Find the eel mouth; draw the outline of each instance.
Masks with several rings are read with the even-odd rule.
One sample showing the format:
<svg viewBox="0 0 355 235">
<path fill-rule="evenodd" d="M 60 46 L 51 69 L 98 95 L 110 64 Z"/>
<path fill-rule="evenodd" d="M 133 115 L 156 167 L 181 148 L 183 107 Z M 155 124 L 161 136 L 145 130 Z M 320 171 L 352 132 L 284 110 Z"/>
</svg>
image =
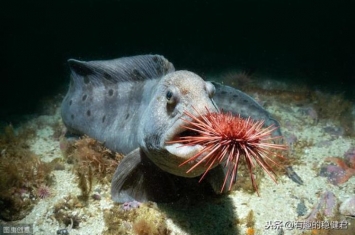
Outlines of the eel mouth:
<svg viewBox="0 0 355 235">
<path fill-rule="evenodd" d="M 190 144 L 187 142 L 182 143 L 182 137 L 191 136 L 196 136 L 200 135 L 198 132 L 188 129 L 188 125 L 185 121 L 181 122 L 178 121 L 178 123 L 172 127 L 172 130 L 168 136 L 167 140 L 165 143 L 165 147 L 168 152 L 180 158 L 187 159 L 192 157 L 201 151 L 204 147 L 201 145 L 194 145 Z"/>
<path fill-rule="evenodd" d="M 197 136 L 201 135 L 197 132 L 189 129 L 185 129 L 187 130 L 183 131 L 176 136 L 173 140 L 174 142 L 174 140 L 178 140 L 182 137 L 189 136 Z"/>
</svg>

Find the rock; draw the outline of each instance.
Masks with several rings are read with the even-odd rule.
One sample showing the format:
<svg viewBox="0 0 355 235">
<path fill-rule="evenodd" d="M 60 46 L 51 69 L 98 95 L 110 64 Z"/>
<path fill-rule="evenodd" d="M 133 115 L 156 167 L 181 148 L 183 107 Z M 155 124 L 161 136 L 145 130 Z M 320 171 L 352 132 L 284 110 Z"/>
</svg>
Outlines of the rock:
<svg viewBox="0 0 355 235">
<path fill-rule="evenodd" d="M 349 216 L 355 216 L 355 196 L 352 196 L 341 203 L 339 210 L 342 215 Z"/>
</svg>

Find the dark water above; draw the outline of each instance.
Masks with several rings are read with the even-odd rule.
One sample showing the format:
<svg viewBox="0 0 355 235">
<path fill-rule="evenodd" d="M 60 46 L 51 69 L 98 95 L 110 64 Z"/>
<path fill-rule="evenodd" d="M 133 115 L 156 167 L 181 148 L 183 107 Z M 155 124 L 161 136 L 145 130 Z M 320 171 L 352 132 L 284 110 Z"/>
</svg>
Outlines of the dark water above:
<svg viewBox="0 0 355 235">
<path fill-rule="evenodd" d="M 204 76 L 208 74 L 235 68 L 262 73 L 267 73 L 280 79 L 297 79 L 316 89 L 326 89 L 334 93 L 344 93 L 349 99 L 354 99 L 355 59 L 355 19 L 353 11 L 355 4 L 350 1 L 320 1 L 316 3 L 288 1 L 221 1 L 122 1 L 60 1 L 56 2 L 38 1 L 11 2 L 3 5 L 0 9 L 2 50 L 0 97 L 0 118 L 13 114 L 34 113 L 38 105 L 38 101 L 44 97 L 66 90 L 69 80 L 69 70 L 66 64 L 67 59 L 74 58 L 85 60 L 107 59 L 148 53 L 162 54 L 173 63 L 177 69 L 187 69 Z"/>
</svg>

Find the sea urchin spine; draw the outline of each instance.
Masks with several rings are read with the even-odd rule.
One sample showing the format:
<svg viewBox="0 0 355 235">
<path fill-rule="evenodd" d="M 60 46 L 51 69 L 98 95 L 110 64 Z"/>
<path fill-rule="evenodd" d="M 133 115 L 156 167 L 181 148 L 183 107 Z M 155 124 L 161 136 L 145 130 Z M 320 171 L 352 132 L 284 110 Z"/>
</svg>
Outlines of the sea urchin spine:
<svg viewBox="0 0 355 235">
<path fill-rule="evenodd" d="M 189 146 L 198 145 L 204 146 L 202 150 L 181 164 L 180 166 L 192 162 L 197 162 L 186 172 L 189 173 L 200 164 L 205 163 L 206 169 L 200 180 L 201 181 L 209 171 L 218 164 L 222 163 L 228 169 L 221 189 L 222 193 L 226 185 L 227 181 L 229 180 L 228 190 L 230 190 L 236 178 L 239 164 L 243 157 L 249 171 L 253 186 L 258 193 L 257 187 L 253 173 L 253 169 L 256 165 L 260 165 L 263 169 L 272 179 L 276 183 L 275 173 L 268 162 L 279 165 L 270 157 L 276 154 L 275 150 L 283 150 L 288 149 L 286 145 L 272 143 L 276 139 L 282 138 L 282 136 L 272 137 L 272 133 L 277 127 L 271 126 L 263 128 L 264 121 L 254 121 L 250 118 L 244 119 L 239 116 L 235 116 L 231 113 L 222 113 L 224 112 L 211 113 L 207 108 L 207 114 L 201 115 L 195 110 L 198 114 L 198 117 L 188 112 L 184 113 L 192 120 L 183 119 L 186 123 L 185 128 L 195 133 L 194 135 L 182 136 L 177 140 L 171 141 L 168 143 L 178 143 Z"/>
</svg>

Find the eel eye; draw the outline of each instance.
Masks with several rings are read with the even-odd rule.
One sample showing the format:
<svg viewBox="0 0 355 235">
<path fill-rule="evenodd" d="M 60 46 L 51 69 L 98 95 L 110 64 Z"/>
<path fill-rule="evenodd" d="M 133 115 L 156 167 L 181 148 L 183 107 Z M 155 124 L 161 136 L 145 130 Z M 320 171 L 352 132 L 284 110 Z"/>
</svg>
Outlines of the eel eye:
<svg viewBox="0 0 355 235">
<path fill-rule="evenodd" d="M 170 100 L 171 99 L 173 94 L 172 93 L 169 89 L 169 92 L 168 90 L 166 96 L 167 100 Z"/>
<path fill-rule="evenodd" d="M 173 94 L 173 92 L 169 90 L 168 90 L 166 94 L 166 98 L 169 104 L 170 104 L 174 103 Z"/>
<path fill-rule="evenodd" d="M 165 97 L 167 101 L 167 110 L 169 114 L 173 115 L 177 114 L 174 111 L 179 102 L 181 96 L 179 90 L 174 86 L 170 86 L 165 92 Z"/>
</svg>

